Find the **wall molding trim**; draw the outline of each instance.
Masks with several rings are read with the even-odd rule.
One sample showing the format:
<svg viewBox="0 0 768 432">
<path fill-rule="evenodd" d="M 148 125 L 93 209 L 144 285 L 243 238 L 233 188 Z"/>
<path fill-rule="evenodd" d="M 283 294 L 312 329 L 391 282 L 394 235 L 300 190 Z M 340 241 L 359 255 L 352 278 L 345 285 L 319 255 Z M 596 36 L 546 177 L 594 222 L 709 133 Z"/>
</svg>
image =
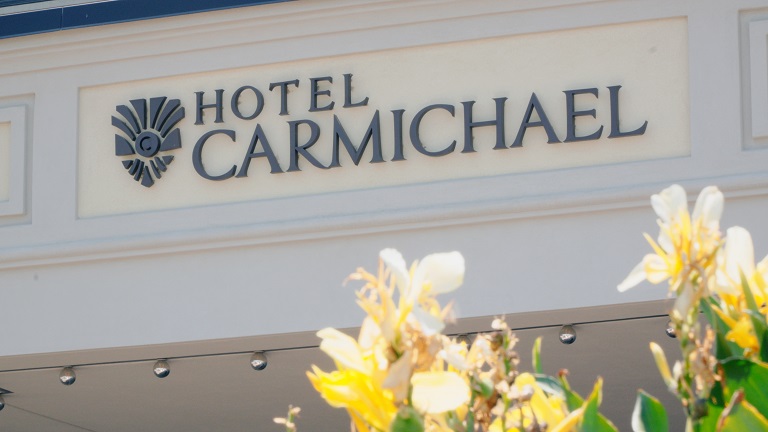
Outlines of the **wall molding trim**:
<svg viewBox="0 0 768 432">
<path fill-rule="evenodd" d="M 546 195 L 502 200 L 466 202 L 420 208 L 397 209 L 383 212 L 379 210 L 318 218 L 298 218 L 291 220 L 190 229 L 162 233 L 154 232 L 139 236 L 103 238 L 0 249 L 0 270 L 39 266 L 45 266 L 171 254 L 182 252 L 197 252 L 331 238 L 423 229 L 440 228 L 473 224 L 559 216 L 606 211 L 643 208 L 650 209 L 649 196 L 670 185 L 666 183 L 654 183 L 630 188 L 608 189 L 571 194 Z M 715 184 L 726 194 L 726 200 L 733 198 L 756 198 L 768 195 L 768 174 L 748 175 L 701 179 L 681 182 L 689 194 L 689 201 L 695 201 L 698 191 L 709 185 Z M 174 212 L 201 212 L 199 208 L 174 210 Z"/>
</svg>

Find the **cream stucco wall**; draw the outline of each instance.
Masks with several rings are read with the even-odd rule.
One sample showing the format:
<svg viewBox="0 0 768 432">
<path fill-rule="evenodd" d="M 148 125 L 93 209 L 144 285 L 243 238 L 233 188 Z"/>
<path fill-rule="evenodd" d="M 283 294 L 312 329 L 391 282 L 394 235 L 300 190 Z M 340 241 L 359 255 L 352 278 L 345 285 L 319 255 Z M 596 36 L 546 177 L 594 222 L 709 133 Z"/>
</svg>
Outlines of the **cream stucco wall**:
<svg viewBox="0 0 768 432">
<path fill-rule="evenodd" d="M 720 184 L 728 200 L 724 225 L 741 224 L 751 229 L 757 245 L 768 244 L 768 229 L 765 225 L 768 154 L 763 138 L 751 135 L 753 101 L 751 71 L 763 61 L 749 49 L 759 22 L 768 19 L 767 4 L 759 0 L 688 2 L 653 1 L 576 1 L 325 0 L 285 3 L 51 33 L 5 40 L 0 43 L 0 109 L 14 109 L 22 132 L 13 140 L 22 151 L 24 170 L 15 188 L 22 206 L 0 218 L 0 313 L 16 327 L 0 347 L 1 356 L 270 334 L 358 324 L 359 315 L 350 309 L 350 289 L 340 283 L 357 265 L 375 266 L 376 252 L 384 247 L 398 247 L 410 260 L 438 250 L 461 250 L 467 258 L 467 284 L 454 295 L 461 317 L 628 303 L 666 298 L 665 288 L 645 286 L 620 296 L 614 288 L 647 249 L 639 233 L 656 229 L 647 196 L 672 183 L 681 183 L 694 193 L 710 183 Z M 193 117 L 192 91 L 236 88 L 240 85 L 354 72 L 358 92 L 371 98 L 371 106 L 361 111 L 334 109 L 347 122 L 370 121 L 371 110 L 413 109 L 430 104 L 477 100 L 478 116 L 489 117 L 490 98 L 508 96 L 509 144 L 531 91 L 540 96 L 558 134 L 563 135 L 563 89 L 599 87 L 598 120 L 605 126 L 606 86 L 620 84 L 627 121 L 649 120 L 644 136 L 580 143 L 543 144 L 540 131 L 531 131 L 522 150 L 490 151 L 491 129 L 477 131 L 477 154 L 427 158 L 408 150 L 408 161 L 281 174 L 215 183 L 195 177 L 188 152 L 198 132 L 186 138 L 175 166 L 153 188 L 143 188 L 127 175 L 114 154 L 114 129 L 109 122 L 117 104 L 161 94 L 184 99 L 188 124 Z M 433 111 L 425 121 L 425 134 L 436 133 L 435 140 L 456 137 L 458 120 Z M 238 141 L 249 138 L 253 124 L 237 123 Z M 280 143 L 285 137 L 270 127 L 270 139 Z M 451 55 L 475 59 L 470 66 Z"/>
</svg>

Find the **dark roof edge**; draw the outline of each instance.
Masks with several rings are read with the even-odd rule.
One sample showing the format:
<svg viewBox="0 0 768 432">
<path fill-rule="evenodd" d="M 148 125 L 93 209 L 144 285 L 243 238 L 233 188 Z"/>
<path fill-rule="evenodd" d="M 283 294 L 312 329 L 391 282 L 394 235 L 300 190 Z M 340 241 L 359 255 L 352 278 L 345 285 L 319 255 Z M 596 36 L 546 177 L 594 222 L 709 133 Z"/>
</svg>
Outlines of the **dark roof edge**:
<svg viewBox="0 0 768 432">
<path fill-rule="evenodd" d="M 115 0 L 107 2 L 67 6 L 57 8 L 23 12 L 15 14 L 0 16 L 0 39 L 78 28 L 112 24 L 203 12 L 272 3 L 276 3 L 295 0 Z"/>
</svg>

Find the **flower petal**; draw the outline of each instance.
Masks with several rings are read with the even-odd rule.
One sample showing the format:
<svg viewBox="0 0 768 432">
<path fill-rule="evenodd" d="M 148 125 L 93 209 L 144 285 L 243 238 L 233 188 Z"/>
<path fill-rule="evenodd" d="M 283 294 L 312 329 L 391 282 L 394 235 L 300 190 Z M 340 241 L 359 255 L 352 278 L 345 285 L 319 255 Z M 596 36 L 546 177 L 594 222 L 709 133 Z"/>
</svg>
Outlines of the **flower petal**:
<svg viewBox="0 0 768 432">
<path fill-rule="evenodd" d="M 633 287 L 637 285 L 646 279 L 645 267 L 644 262 L 641 261 L 632 269 L 627 277 L 617 286 L 618 292 L 624 292 Z"/>
<path fill-rule="evenodd" d="M 691 308 L 696 307 L 694 304 L 694 296 L 693 287 L 683 285 L 683 289 L 678 295 L 677 299 L 675 300 L 673 308 L 671 312 L 672 317 L 677 321 L 681 322 L 686 319 Z"/>
<path fill-rule="evenodd" d="M 441 333 L 445 326 L 441 318 L 431 314 L 418 305 L 415 305 L 412 311 L 412 316 L 419 324 L 421 332 L 428 337 Z"/>
<path fill-rule="evenodd" d="M 382 387 L 392 391 L 395 401 L 402 401 L 408 396 L 409 383 L 409 379 L 411 375 L 413 365 L 411 359 L 412 356 L 410 351 L 406 351 L 404 355 L 391 364 L 388 372 L 382 383 Z"/>
<path fill-rule="evenodd" d="M 653 284 L 657 284 L 671 277 L 669 267 L 663 258 L 655 254 L 647 254 L 642 261 L 647 280 Z"/>
<path fill-rule="evenodd" d="M 409 280 L 409 273 L 404 259 L 401 253 L 395 249 L 391 248 L 380 250 L 379 256 L 386 266 L 391 272 L 396 284 L 399 288 L 401 293 L 405 292 L 408 288 Z"/>
<path fill-rule="evenodd" d="M 658 344 L 651 342 L 650 347 L 655 361 L 663 380 L 667 386 L 671 391 L 676 391 L 677 387 L 677 381 L 675 380 L 670 372 L 669 366 L 665 355 L 662 349 Z"/>
<path fill-rule="evenodd" d="M 756 337 L 753 325 L 748 315 L 742 314 L 736 324 L 725 336 L 726 340 L 737 343 L 742 348 L 751 350 L 754 352 L 758 350 L 760 346 Z"/>
<path fill-rule="evenodd" d="M 419 298 L 417 293 L 415 298 L 413 295 L 422 289 L 421 285 L 426 284 L 430 285 L 430 292 L 436 294 L 444 293 L 452 291 L 458 288 L 463 282 L 465 270 L 465 262 L 463 257 L 459 252 L 453 252 L 447 253 L 439 253 L 426 256 L 418 265 L 414 273 L 412 290 L 415 293 L 409 294 L 409 298 L 414 299 Z"/>
<path fill-rule="evenodd" d="M 466 360 L 467 354 L 467 347 L 464 342 L 458 343 L 449 342 L 439 353 L 439 357 L 446 361 L 447 364 L 460 371 L 468 370 L 470 367 Z"/>
<path fill-rule="evenodd" d="M 750 278 L 755 271 L 754 256 L 754 248 L 750 233 L 746 229 L 736 226 L 728 229 L 726 234 L 727 238 L 725 248 L 725 263 L 727 275 L 736 283 L 740 284 L 741 278 L 740 272 L 744 272 L 745 277 Z"/>
<path fill-rule="evenodd" d="M 554 397 L 550 398 L 537 383 L 534 375 L 527 373 L 521 373 L 515 380 L 514 385 L 520 393 L 532 390 L 532 396 L 529 403 L 533 416 L 539 420 L 551 425 L 559 424 L 565 417 L 565 412 L 563 412 L 563 407 L 562 400 Z"/>
<path fill-rule="evenodd" d="M 412 391 L 411 399 L 414 407 L 421 412 L 424 412 L 432 414 L 455 410 L 462 405 L 468 403 L 470 397 L 470 393 L 468 385 L 457 373 L 445 371 L 437 371 L 433 372 L 423 372 L 415 373 L 411 379 Z"/>
<path fill-rule="evenodd" d="M 358 338 L 358 343 L 361 349 L 371 349 L 374 345 L 376 341 L 381 335 L 381 329 L 372 317 L 366 315 L 361 326 Z"/>
<path fill-rule="evenodd" d="M 565 417 L 563 421 L 554 426 L 551 432 L 566 432 L 570 431 L 575 430 L 582 418 L 584 413 L 584 407 L 580 407 L 570 413 Z"/>
<path fill-rule="evenodd" d="M 343 367 L 356 370 L 363 373 L 367 373 L 369 368 L 367 367 L 357 342 L 351 337 L 333 328 L 326 328 L 317 332 L 317 335 L 323 339 L 320 345 L 320 349 L 336 361 L 339 367 Z"/>
<path fill-rule="evenodd" d="M 724 197 L 717 187 L 713 186 L 708 186 L 702 190 L 696 202 L 693 213 L 693 220 L 701 220 L 703 226 L 712 229 L 719 229 L 719 221 L 723 211 Z"/>
<path fill-rule="evenodd" d="M 306 374 L 315 388 L 332 407 L 346 408 L 360 431 L 367 431 L 369 426 L 374 430 L 389 430 L 389 426 L 396 413 L 397 409 L 388 394 L 375 384 L 369 375 L 350 369 L 326 373 L 313 365 L 313 371 Z"/>
<path fill-rule="evenodd" d="M 658 193 L 651 196 L 651 205 L 656 213 L 663 222 L 668 223 L 677 217 L 681 211 L 687 211 L 687 196 L 685 191 L 680 185 L 674 184 Z"/>
</svg>

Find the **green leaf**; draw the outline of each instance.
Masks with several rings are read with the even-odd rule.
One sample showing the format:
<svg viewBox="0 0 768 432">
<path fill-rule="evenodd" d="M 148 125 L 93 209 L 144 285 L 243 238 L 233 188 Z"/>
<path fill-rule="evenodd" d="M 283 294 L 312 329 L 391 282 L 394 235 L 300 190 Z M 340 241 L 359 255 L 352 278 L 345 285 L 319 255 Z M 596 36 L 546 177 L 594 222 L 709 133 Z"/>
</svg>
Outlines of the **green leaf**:
<svg viewBox="0 0 768 432">
<path fill-rule="evenodd" d="M 723 375 L 723 381 L 724 395 L 726 399 L 731 399 L 739 389 L 743 390 L 745 398 L 753 406 L 762 413 L 768 413 L 768 365 L 753 362 L 749 360 L 741 358 L 737 358 L 723 362 L 721 364 Z"/>
<path fill-rule="evenodd" d="M 481 378 L 473 382 L 473 387 L 472 385 L 473 390 L 477 393 L 482 397 L 486 399 L 490 398 L 493 395 L 494 391 L 493 383 L 489 380 Z"/>
<path fill-rule="evenodd" d="M 717 430 L 724 432 L 742 432 L 746 431 L 753 432 L 764 432 L 768 431 L 768 420 L 752 405 L 747 401 L 743 399 L 743 393 L 736 391 L 728 406 L 722 413 L 718 422 L 719 426 Z"/>
<path fill-rule="evenodd" d="M 699 420 L 699 422 L 694 425 L 694 431 L 699 432 L 707 432 L 716 431 L 718 421 L 720 416 L 724 409 L 724 405 L 720 406 L 716 406 L 708 403 L 708 414 L 704 417 Z"/>
<path fill-rule="evenodd" d="M 577 393 L 571 390 L 567 385 L 567 381 L 564 375 L 561 375 L 559 380 L 547 375 L 539 374 L 534 374 L 537 384 L 547 393 L 559 396 L 565 401 L 569 412 L 583 407 L 585 403 L 583 398 Z M 598 413 L 598 429 L 595 431 L 615 431 L 616 429 L 607 418 Z M 592 432 L 592 430 L 584 429 L 582 430 Z"/>
<path fill-rule="evenodd" d="M 658 400 L 642 390 L 639 389 L 634 410 L 632 416 L 632 429 L 636 432 L 668 432 L 668 421 L 666 411 L 662 404 Z"/>
<path fill-rule="evenodd" d="M 575 392 L 571 390 L 570 386 L 567 380 L 567 370 L 561 370 L 558 377 L 560 383 L 560 387 L 565 394 L 564 398 L 569 411 L 573 411 L 581 407 L 584 403 L 583 398 Z"/>
<path fill-rule="evenodd" d="M 567 391 L 562 387 L 561 383 L 554 378 L 548 375 L 540 374 L 534 374 L 537 384 L 547 393 L 552 395 L 556 395 L 561 398 L 565 400 L 567 399 Z M 581 406 L 582 400 L 577 406 Z"/>
<path fill-rule="evenodd" d="M 766 317 L 760 313 L 749 310 L 745 312 L 749 315 L 751 320 L 755 333 L 758 343 L 762 344 L 766 337 L 767 329 Z"/>
<path fill-rule="evenodd" d="M 761 348 L 760 353 L 760 360 L 764 362 L 768 362 L 768 331 L 766 331 L 763 336 L 764 337 L 760 340 L 759 340 Z"/>
<path fill-rule="evenodd" d="M 579 430 L 582 432 L 617 432 L 616 427 L 597 411 L 599 407 L 602 397 L 602 379 L 599 377 L 594 386 L 593 390 L 584 406 L 584 410 Z"/>
<path fill-rule="evenodd" d="M 560 381 L 564 389 L 569 390 L 571 389 L 567 379 L 568 372 L 567 369 L 561 369 L 559 373 L 558 374 L 558 378 Z"/>
<path fill-rule="evenodd" d="M 718 328 L 728 328 L 728 327 L 713 310 L 713 306 L 719 307 L 717 300 L 713 297 L 709 297 L 700 302 L 700 307 L 710 325 L 716 332 Z M 724 326 L 726 327 L 719 327 Z"/>
<path fill-rule="evenodd" d="M 712 411 L 713 406 L 721 408 L 724 408 L 727 401 L 724 395 L 721 381 L 716 381 L 711 389 L 708 402 L 710 414 Z"/>
<path fill-rule="evenodd" d="M 583 398 L 577 393 L 573 391 L 568 387 L 568 383 L 564 373 L 559 376 L 559 380 L 547 375 L 539 374 L 533 374 L 539 387 L 547 393 L 561 397 L 565 401 L 568 411 L 570 412 L 583 407 L 585 403 Z M 588 429 L 581 429 L 584 431 L 588 431 Z"/>
<path fill-rule="evenodd" d="M 716 304 L 716 300 L 710 297 L 709 301 L 704 301 L 700 302 L 701 307 L 707 319 L 714 331 L 716 336 L 715 345 L 715 356 L 719 361 L 743 354 L 743 349 L 735 343 L 726 340 L 725 336 L 731 329 L 712 308 L 712 303 Z"/>
<path fill-rule="evenodd" d="M 540 354 L 541 348 L 541 342 L 542 338 L 538 337 L 535 341 L 533 346 L 532 357 L 532 362 L 533 370 L 535 374 L 543 374 L 543 370 L 542 367 Z"/>
<path fill-rule="evenodd" d="M 581 422 L 581 431 L 589 432 L 597 430 L 598 426 L 597 421 L 599 404 L 602 394 L 602 380 L 599 378 L 596 382 L 592 391 L 584 406 L 584 411 Z"/>
<path fill-rule="evenodd" d="M 766 335 L 766 325 L 767 327 L 765 316 L 760 312 L 759 307 L 756 303 L 753 294 L 744 274 L 741 272 L 741 279 L 742 287 L 749 311 L 747 311 L 751 319 L 756 336 L 759 342 L 763 342 Z M 763 349 L 760 351 L 766 351 L 763 344 Z M 761 357 L 763 358 L 761 353 Z"/>
<path fill-rule="evenodd" d="M 740 271 L 741 282 L 743 291 L 745 295 L 745 299 L 749 310 L 753 311 L 759 315 L 759 308 L 755 301 L 755 300 L 748 282 L 743 272 Z"/>
</svg>

